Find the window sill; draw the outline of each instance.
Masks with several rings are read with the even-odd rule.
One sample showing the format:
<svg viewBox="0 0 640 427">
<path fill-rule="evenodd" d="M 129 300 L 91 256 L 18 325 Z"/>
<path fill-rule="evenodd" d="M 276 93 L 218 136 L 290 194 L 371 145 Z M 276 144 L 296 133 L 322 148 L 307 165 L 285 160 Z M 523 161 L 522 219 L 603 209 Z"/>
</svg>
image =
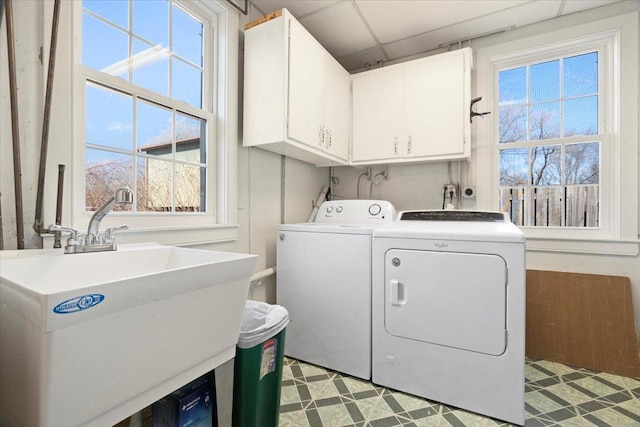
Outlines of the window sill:
<svg viewBox="0 0 640 427">
<path fill-rule="evenodd" d="M 238 225 L 211 225 L 189 226 L 175 226 L 132 228 L 117 233 L 117 242 L 121 244 L 149 242 L 156 242 L 160 244 L 172 246 L 185 246 L 216 243 L 232 242 L 238 240 Z M 49 248 L 53 246 L 54 238 L 52 234 L 42 235 L 44 248 Z M 63 236 L 63 246 L 67 237 Z"/>
<path fill-rule="evenodd" d="M 574 239 L 552 238 L 526 237 L 526 250 L 532 252 L 549 252 L 564 253 L 581 254 L 629 256 L 632 257 L 639 255 L 640 241 L 636 240 L 615 240 L 593 239 Z"/>
</svg>

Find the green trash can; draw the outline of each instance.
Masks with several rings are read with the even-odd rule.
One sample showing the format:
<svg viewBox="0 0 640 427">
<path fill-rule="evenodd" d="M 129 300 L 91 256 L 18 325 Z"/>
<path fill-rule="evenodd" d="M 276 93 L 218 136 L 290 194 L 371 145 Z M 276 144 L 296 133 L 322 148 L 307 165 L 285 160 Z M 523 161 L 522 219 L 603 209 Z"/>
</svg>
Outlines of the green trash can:
<svg viewBox="0 0 640 427">
<path fill-rule="evenodd" d="M 245 305 L 234 365 L 234 381 L 232 423 L 233 427 L 274 427 L 278 425 L 286 326 L 289 322 L 289 316 L 287 310 L 281 306 L 248 300 Z"/>
</svg>

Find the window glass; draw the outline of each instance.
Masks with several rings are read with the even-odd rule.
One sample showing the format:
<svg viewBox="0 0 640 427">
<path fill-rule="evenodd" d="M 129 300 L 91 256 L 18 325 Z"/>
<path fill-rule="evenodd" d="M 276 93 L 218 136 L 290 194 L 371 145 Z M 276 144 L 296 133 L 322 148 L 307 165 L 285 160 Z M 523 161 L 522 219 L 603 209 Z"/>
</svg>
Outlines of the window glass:
<svg viewBox="0 0 640 427">
<path fill-rule="evenodd" d="M 152 45 L 169 49 L 169 2 L 166 0 L 155 0 L 153 1 L 137 1 L 133 2 L 133 33 L 144 39 Z"/>
<path fill-rule="evenodd" d="M 518 225 L 540 227 L 599 227 L 600 187 L 600 141 L 585 138 L 599 135 L 598 51 L 584 54 L 572 55 L 498 71 L 499 118 L 498 133 L 500 171 L 499 176 L 501 208 L 510 213 L 512 221 Z M 516 143 L 519 148 L 506 148 Z"/>
<path fill-rule="evenodd" d="M 85 175 L 86 179 L 85 194 L 86 211 L 95 211 L 115 193 L 116 189 L 123 186 L 127 186 L 133 189 L 133 169 L 133 156 L 95 149 L 86 149 L 86 164 Z M 116 205 L 113 210 L 131 210 L 130 205 Z"/>
<path fill-rule="evenodd" d="M 128 45 L 128 37 L 125 32 L 98 19 L 89 14 L 85 13 L 83 17 L 83 64 L 100 71 L 112 75 L 128 80 L 128 58 L 129 54 Z"/>
<path fill-rule="evenodd" d="M 164 96 L 169 96 L 169 65 L 170 51 L 159 45 L 151 45 L 138 39 L 134 39 L 133 44 L 132 71 L 132 82 L 137 85 L 153 91 Z"/>
<path fill-rule="evenodd" d="M 204 22 L 173 0 L 84 0 L 83 5 L 83 65 L 98 72 L 86 80 L 85 108 L 86 112 L 86 207 L 90 211 L 109 198 L 118 186 L 127 185 L 136 190 L 134 212 L 203 212 L 207 206 L 206 193 L 208 168 L 207 128 L 210 112 L 203 109 L 203 82 L 205 73 L 210 73 L 203 61 L 204 41 Z M 120 77 L 125 81 L 121 83 L 102 77 L 102 73 Z"/>
<path fill-rule="evenodd" d="M 175 4 L 172 9 L 173 26 L 172 37 L 172 50 L 175 54 L 197 66 L 202 66 L 202 53 L 203 49 L 202 36 L 202 24 L 184 11 Z"/>
<path fill-rule="evenodd" d="M 126 30 L 129 28 L 129 0 L 83 0 L 83 7 L 87 10 L 116 25 L 117 25 Z"/>
<path fill-rule="evenodd" d="M 560 60 L 555 60 L 533 65 L 530 67 L 531 79 L 530 85 L 531 85 L 530 91 L 531 97 L 530 101 L 533 103 L 555 100 L 560 99 L 560 83 L 559 72 Z"/>
<path fill-rule="evenodd" d="M 86 140 L 87 144 L 126 150 L 132 150 L 133 132 L 133 105 L 132 96 L 97 85 L 89 83 L 86 87 Z"/>
</svg>

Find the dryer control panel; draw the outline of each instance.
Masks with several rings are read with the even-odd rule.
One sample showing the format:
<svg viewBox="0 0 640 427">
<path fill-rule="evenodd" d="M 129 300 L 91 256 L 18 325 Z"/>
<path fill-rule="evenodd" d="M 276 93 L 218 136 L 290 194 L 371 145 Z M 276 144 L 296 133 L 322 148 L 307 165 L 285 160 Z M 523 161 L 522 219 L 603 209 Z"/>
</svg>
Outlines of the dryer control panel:
<svg viewBox="0 0 640 427">
<path fill-rule="evenodd" d="M 390 222 L 396 218 L 396 211 L 393 205 L 389 201 L 379 200 L 335 200 L 324 202 L 320 207 L 315 220 L 316 223 L 353 224 L 376 224 Z"/>
</svg>

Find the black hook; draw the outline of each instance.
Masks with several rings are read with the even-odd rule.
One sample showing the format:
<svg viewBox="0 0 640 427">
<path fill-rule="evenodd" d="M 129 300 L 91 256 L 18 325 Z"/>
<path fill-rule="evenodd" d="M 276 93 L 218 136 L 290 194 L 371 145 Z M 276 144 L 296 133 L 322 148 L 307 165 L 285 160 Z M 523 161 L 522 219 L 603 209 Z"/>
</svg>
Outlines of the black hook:
<svg viewBox="0 0 640 427">
<path fill-rule="evenodd" d="M 483 97 L 478 97 L 473 99 L 472 99 L 470 103 L 470 120 L 471 124 L 472 122 L 473 117 L 480 116 L 478 117 L 483 117 L 484 115 L 491 114 L 491 112 L 486 112 L 478 113 L 472 110 L 473 106 L 473 105 L 483 99 L 481 98 Z"/>
</svg>

